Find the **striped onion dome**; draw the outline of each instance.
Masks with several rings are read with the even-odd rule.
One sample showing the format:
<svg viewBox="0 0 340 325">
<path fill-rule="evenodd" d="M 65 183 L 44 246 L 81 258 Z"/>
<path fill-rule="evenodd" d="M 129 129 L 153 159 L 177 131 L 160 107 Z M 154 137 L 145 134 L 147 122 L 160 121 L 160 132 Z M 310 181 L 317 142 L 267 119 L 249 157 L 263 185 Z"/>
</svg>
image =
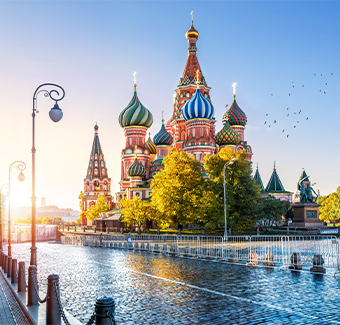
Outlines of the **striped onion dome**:
<svg viewBox="0 0 340 325">
<path fill-rule="evenodd" d="M 226 118 L 227 118 L 231 126 L 236 125 L 238 125 L 245 126 L 247 122 L 247 118 L 245 113 L 243 111 L 238 105 L 236 101 L 236 95 L 234 95 L 234 101 L 230 108 L 228 110 L 224 115 L 222 119 L 222 122 L 225 123 Z"/>
<path fill-rule="evenodd" d="M 213 106 L 209 100 L 204 97 L 201 93 L 199 89 L 197 89 L 195 93 L 190 100 L 186 103 L 182 109 L 182 113 L 184 118 L 186 121 L 192 119 L 202 118 L 211 119 L 213 118 L 214 110 Z"/>
<path fill-rule="evenodd" d="M 145 144 L 146 148 L 149 150 L 150 154 L 155 154 L 157 153 L 157 149 L 156 146 L 151 139 L 150 135 L 150 131 L 149 133 L 149 137 L 146 143 Z"/>
<path fill-rule="evenodd" d="M 165 128 L 164 123 L 164 118 L 162 121 L 162 126 L 159 132 L 154 136 L 153 141 L 156 146 L 161 145 L 171 145 L 173 141 L 173 137 L 169 134 Z"/>
<path fill-rule="evenodd" d="M 221 145 L 219 146 L 226 145 L 237 145 L 240 141 L 240 137 L 238 133 L 232 129 L 228 121 L 225 121 L 225 123 L 221 131 L 220 131 L 216 134 L 215 139 L 216 144 Z"/>
<path fill-rule="evenodd" d="M 140 177 L 145 176 L 146 172 L 146 171 L 143 165 L 139 163 L 138 159 L 136 157 L 134 161 L 128 168 L 127 173 L 129 177 L 133 177 L 140 176 Z"/>
<path fill-rule="evenodd" d="M 153 117 L 150 111 L 144 106 L 142 104 L 139 100 L 136 90 L 136 84 L 135 87 L 134 94 L 130 102 L 124 110 L 120 113 L 119 118 L 119 123 L 122 128 L 133 126 L 141 126 L 149 128 L 153 122 Z"/>
</svg>

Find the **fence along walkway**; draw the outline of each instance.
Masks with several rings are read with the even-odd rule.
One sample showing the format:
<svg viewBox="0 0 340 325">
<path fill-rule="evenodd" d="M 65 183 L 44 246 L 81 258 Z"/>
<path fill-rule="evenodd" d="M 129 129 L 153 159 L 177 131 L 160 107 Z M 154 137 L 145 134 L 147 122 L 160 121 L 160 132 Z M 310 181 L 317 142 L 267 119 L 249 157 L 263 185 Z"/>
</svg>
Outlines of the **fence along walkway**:
<svg viewBox="0 0 340 325">
<path fill-rule="evenodd" d="M 334 236 L 234 236 L 228 236 L 228 241 L 224 241 L 223 237 L 209 236 L 136 235 L 126 236 L 124 235 L 104 236 L 68 235 L 62 237 L 62 244 L 126 249 L 169 254 L 184 257 L 202 258 L 222 261 L 231 263 L 244 264 L 251 262 L 255 265 L 261 264 L 268 266 L 288 266 L 292 264 L 291 257 L 293 253 L 298 253 L 300 257 L 299 263 L 303 267 L 309 267 L 313 266 L 313 259 L 314 255 L 322 255 L 324 262 L 324 267 L 338 271 L 340 270 L 339 245 L 339 239 Z"/>
</svg>

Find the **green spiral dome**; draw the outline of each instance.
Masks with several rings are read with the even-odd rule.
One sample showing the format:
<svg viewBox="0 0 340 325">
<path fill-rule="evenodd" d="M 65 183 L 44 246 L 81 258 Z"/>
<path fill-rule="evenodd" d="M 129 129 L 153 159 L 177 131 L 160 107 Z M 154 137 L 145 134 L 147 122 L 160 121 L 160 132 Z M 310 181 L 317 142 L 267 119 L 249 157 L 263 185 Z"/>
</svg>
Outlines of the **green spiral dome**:
<svg viewBox="0 0 340 325">
<path fill-rule="evenodd" d="M 143 165 L 139 163 L 138 159 L 136 157 L 132 165 L 129 166 L 128 169 L 127 173 L 129 177 L 134 177 L 141 176 L 139 177 L 145 176 L 146 172 L 146 171 Z"/>
<path fill-rule="evenodd" d="M 153 117 L 150 111 L 140 102 L 136 90 L 136 86 L 135 89 L 134 94 L 130 102 L 124 110 L 120 113 L 119 118 L 119 123 L 122 128 L 134 126 L 140 126 L 149 128 L 153 122 Z"/>
<path fill-rule="evenodd" d="M 216 134 L 215 139 L 216 144 L 221 145 L 219 146 L 226 145 L 237 145 L 240 141 L 240 137 L 238 133 L 232 129 L 227 119 L 226 121 L 221 131 L 220 131 Z"/>
<path fill-rule="evenodd" d="M 149 137 L 146 143 L 145 144 L 146 148 L 149 150 L 150 154 L 156 154 L 157 152 L 157 148 L 156 146 L 151 139 L 150 134 L 149 132 Z"/>
</svg>

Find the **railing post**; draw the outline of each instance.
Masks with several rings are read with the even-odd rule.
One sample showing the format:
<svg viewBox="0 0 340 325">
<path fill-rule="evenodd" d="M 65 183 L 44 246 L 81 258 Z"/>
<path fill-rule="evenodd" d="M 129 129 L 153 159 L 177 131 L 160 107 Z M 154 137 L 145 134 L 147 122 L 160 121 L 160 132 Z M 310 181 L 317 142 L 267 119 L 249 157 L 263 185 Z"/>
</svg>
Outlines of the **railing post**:
<svg viewBox="0 0 340 325">
<path fill-rule="evenodd" d="M 25 292 L 26 290 L 25 272 L 25 262 L 21 262 L 23 261 L 19 262 L 18 282 L 18 292 Z"/>
<path fill-rule="evenodd" d="M 55 274 L 53 274 L 48 276 L 47 300 L 46 315 L 46 325 L 61 325 L 61 316 L 58 305 L 58 300 L 60 300 L 58 287 L 59 285 L 59 276 Z"/>
<path fill-rule="evenodd" d="M 114 325 L 116 324 L 114 319 L 115 313 L 115 303 L 113 298 L 109 297 L 98 298 L 95 304 L 95 325 Z"/>
<path fill-rule="evenodd" d="M 0 266 L 2 269 L 3 261 L 3 252 L 4 251 L 0 250 Z"/>
<path fill-rule="evenodd" d="M 12 269 L 12 257 L 10 256 L 8 256 L 7 267 L 7 278 L 10 278 L 11 277 Z"/>
<path fill-rule="evenodd" d="M 8 257 L 5 253 L 4 257 L 4 261 L 3 266 L 4 273 L 8 273 L 7 272 L 8 263 L 7 265 L 8 262 Z"/>
<path fill-rule="evenodd" d="M 39 292 L 39 288 L 37 282 L 37 268 L 35 265 L 31 265 L 29 266 L 28 275 L 28 282 L 27 301 L 27 306 L 37 305 L 38 303 L 38 301 L 37 296 Z M 36 288 L 36 293 L 35 291 Z"/>
<path fill-rule="evenodd" d="M 11 279 L 11 283 L 16 283 L 18 282 L 17 273 L 17 259 L 12 259 L 12 268 Z"/>
</svg>

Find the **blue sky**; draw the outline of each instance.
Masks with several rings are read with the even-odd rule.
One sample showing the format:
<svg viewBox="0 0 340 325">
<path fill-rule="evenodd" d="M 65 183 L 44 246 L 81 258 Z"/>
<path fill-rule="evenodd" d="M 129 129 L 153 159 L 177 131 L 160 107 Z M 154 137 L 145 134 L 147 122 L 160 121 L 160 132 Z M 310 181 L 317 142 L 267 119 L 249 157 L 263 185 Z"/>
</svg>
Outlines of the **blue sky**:
<svg viewBox="0 0 340 325">
<path fill-rule="evenodd" d="M 216 131 L 221 129 L 225 105 L 232 103 L 232 83 L 236 82 L 237 102 L 249 117 L 244 137 L 252 147 L 254 168 L 258 162 L 263 184 L 267 185 L 275 160 L 278 173 L 286 190 L 296 191 L 296 184 L 303 167 L 321 194 L 332 192 L 340 185 L 339 154 L 337 147 L 339 135 L 339 100 L 340 78 L 339 59 L 340 3 L 335 1 L 310 2 L 246 1 L 201 1 L 197 2 L 167 1 L 1 1 L 0 6 L 0 104 L 1 122 L 0 135 L 2 151 L 0 163 L 0 183 L 7 181 L 9 165 L 15 160 L 23 160 L 28 164 L 25 183 L 13 183 L 13 200 L 17 205 L 30 204 L 31 170 L 31 117 L 33 92 L 41 84 L 47 82 L 60 84 L 66 91 L 65 99 L 60 104 L 65 116 L 57 125 L 49 120 L 48 111 L 54 102 L 41 96 L 38 100 L 39 112 L 36 119 L 37 175 L 38 206 L 42 196 L 46 197 L 48 204 L 78 208 L 77 196 L 82 189 L 93 139 L 93 127 L 97 119 L 100 138 L 114 192 L 119 189 L 121 149 L 124 145 L 124 134 L 118 123 L 119 114 L 131 99 L 133 92 L 133 72 L 137 71 L 138 95 L 141 101 L 154 115 L 154 123 L 150 129 L 152 136 L 160 129 L 162 109 L 167 120 L 171 114 L 174 91 L 182 74 L 187 56 L 187 41 L 184 34 L 190 26 L 190 12 L 194 10 L 194 25 L 200 34 L 197 44 L 199 61 L 208 85 L 212 87 L 211 98 L 215 109 Z"/>
</svg>

